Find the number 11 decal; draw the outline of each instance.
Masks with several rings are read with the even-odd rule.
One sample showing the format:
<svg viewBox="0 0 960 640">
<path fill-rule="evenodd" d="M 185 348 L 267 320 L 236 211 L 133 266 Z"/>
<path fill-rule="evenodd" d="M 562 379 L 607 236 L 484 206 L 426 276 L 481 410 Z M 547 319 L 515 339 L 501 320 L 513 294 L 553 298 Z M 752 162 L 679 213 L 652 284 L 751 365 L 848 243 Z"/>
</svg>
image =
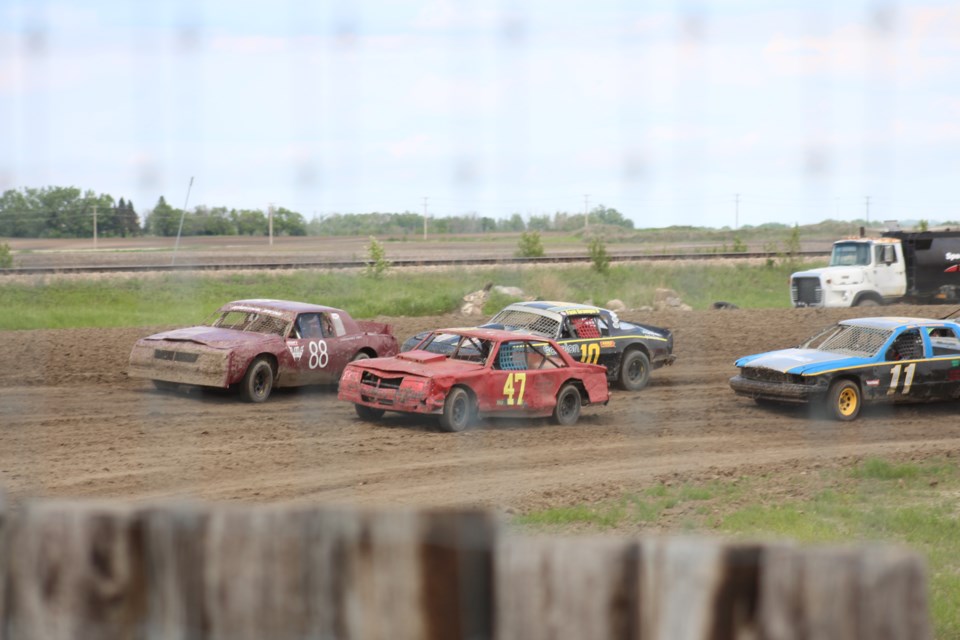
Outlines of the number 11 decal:
<svg viewBox="0 0 960 640">
<path fill-rule="evenodd" d="M 902 369 L 904 372 L 904 381 L 902 393 L 905 395 L 909 394 L 915 371 L 916 363 L 910 363 L 905 368 L 900 364 L 895 365 L 891 371 L 892 377 L 890 387 L 886 395 L 895 395 Z"/>
</svg>

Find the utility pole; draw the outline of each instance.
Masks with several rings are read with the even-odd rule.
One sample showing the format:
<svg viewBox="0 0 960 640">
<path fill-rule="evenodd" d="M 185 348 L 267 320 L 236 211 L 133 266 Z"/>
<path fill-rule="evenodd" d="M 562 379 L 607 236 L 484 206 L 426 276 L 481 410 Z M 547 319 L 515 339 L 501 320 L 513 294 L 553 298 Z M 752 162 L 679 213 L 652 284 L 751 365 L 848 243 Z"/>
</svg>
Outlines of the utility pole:
<svg viewBox="0 0 960 640">
<path fill-rule="evenodd" d="M 589 194 L 584 194 L 584 226 L 585 230 L 589 228 Z"/>
<path fill-rule="evenodd" d="M 423 240 L 426 241 L 427 240 L 428 226 L 428 197 L 423 197 L 423 211 L 424 209 L 423 218 Z"/>
<path fill-rule="evenodd" d="M 869 225 L 870 213 L 870 196 L 866 196 L 865 200 L 866 220 L 867 225 Z"/>
<path fill-rule="evenodd" d="M 735 223 L 734 230 L 737 231 L 739 224 L 738 222 L 739 218 L 739 205 L 740 195 L 738 192 L 735 196 Z"/>
<path fill-rule="evenodd" d="M 194 176 L 191 176 L 185 198 L 178 229 L 177 235 L 171 260 L 171 265 L 175 264 L 176 257 L 182 233 L 182 229 L 190 194 L 194 180 Z"/>
<path fill-rule="evenodd" d="M 268 225 L 269 245 L 272 246 L 273 244 L 273 222 L 274 206 L 271 202 L 268 207 Z"/>
<path fill-rule="evenodd" d="M 97 206 L 98 205 L 94 204 L 93 209 L 93 248 L 97 249 L 98 238 L 97 217 Z"/>
</svg>

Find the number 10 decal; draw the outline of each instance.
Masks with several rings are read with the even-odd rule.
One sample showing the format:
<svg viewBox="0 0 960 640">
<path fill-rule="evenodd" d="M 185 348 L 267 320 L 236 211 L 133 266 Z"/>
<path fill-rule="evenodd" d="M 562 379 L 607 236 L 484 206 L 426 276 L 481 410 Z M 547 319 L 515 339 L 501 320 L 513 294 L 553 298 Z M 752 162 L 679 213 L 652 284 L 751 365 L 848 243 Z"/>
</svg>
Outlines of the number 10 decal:
<svg viewBox="0 0 960 640">
<path fill-rule="evenodd" d="M 526 377 L 526 373 L 512 373 L 507 376 L 505 384 L 503 388 L 503 394 L 507 397 L 507 406 L 519 405 L 523 405 L 523 398 L 525 387 Z M 516 400 L 514 397 L 516 394 Z"/>
<path fill-rule="evenodd" d="M 596 343 L 589 343 L 583 345 L 581 349 L 581 362 L 588 363 L 597 364 L 600 356 L 600 345 Z"/>
<path fill-rule="evenodd" d="M 904 382 L 902 392 L 905 395 L 909 394 L 915 371 L 916 363 L 910 363 L 905 367 L 904 374 Z M 895 394 L 900 378 L 901 372 L 903 369 L 903 364 L 896 364 L 891 371 L 892 376 L 890 387 L 886 395 L 891 395 Z"/>
</svg>

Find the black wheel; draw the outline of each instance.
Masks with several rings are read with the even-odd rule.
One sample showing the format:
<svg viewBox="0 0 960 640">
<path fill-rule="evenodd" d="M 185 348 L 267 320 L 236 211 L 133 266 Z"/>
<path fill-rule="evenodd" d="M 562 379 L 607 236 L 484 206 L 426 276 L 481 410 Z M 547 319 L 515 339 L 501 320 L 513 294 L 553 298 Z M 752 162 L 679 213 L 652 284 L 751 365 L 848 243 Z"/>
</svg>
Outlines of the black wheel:
<svg viewBox="0 0 960 640">
<path fill-rule="evenodd" d="M 259 403 L 265 401 L 271 393 L 274 381 L 274 372 L 271 364 L 266 358 L 261 357 L 254 360 L 249 367 L 240 385 L 240 395 L 247 402 Z"/>
<path fill-rule="evenodd" d="M 862 402 L 860 390 L 857 384 L 849 380 L 837 380 L 831 385 L 827 395 L 827 411 L 832 418 L 842 421 L 851 421 L 857 418 L 861 408 Z"/>
<path fill-rule="evenodd" d="M 355 404 L 355 411 L 360 419 L 367 422 L 374 422 L 379 420 L 384 414 L 385 410 L 360 404 Z"/>
<path fill-rule="evenodd" d="M 447 396 L 444 405 L 443 412 L 440 417 L 440 425 L 445 431 L 454 432 L 462 431 L 469 426 L 473 418 L 473 408 L 470 394 L 464 387 L 454 387 Z"/>
<path fill-rule="evenodd" d="M 567 384 L 561 388 L 558 394 L 555 409 L 553 415 L 554 422 L 561 425 L 572 425 L 576 423 L 579 417 L 581 409 L 581 396 L 577 387 L 572 384 Z"/>
<path fill-rule="evenodd" d="M 643 389 L 649 383 L 650 369 L 650 363 L 648 358 L 645 353 L 637 349 L 626 352 L 622 358 L 618 383 L 622 389 L 630 391 L 637 391 Z"/>
<path fill-rule="evenodd" d="M 873 298 L 868 297 L 858 300 L 855 306 L 860 307 L 874 307 L 879 306 L 880 302 Z"/>
<path fill-rule="evenodd" d="M 178 384 L 172 382 L 160 380 L 152 380 L 153 385 L 157 390 L 164 391 L 173 391 L 178 388 Z"/>
</svg>

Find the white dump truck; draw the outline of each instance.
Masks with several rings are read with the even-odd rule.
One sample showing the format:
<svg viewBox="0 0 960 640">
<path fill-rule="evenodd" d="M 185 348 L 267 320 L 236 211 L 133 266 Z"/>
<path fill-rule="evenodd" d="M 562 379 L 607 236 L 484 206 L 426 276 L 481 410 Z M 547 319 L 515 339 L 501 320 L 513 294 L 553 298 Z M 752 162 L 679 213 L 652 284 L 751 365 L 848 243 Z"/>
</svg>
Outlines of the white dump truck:
<svg viewBox="0 0 960 640">
<path fill-rule="evenodd" d="M 791 301 L 795 307 L 842 307 L 876 305 L 897 302 L 926 303 L 950 303 L 960 301 L 960 231 L 935 231 L 919 232 L 887 231 L 880 238 L 855 237 L 834 242 L 829 267 L 793 273 L 790 280 Z"/>
</svg>

